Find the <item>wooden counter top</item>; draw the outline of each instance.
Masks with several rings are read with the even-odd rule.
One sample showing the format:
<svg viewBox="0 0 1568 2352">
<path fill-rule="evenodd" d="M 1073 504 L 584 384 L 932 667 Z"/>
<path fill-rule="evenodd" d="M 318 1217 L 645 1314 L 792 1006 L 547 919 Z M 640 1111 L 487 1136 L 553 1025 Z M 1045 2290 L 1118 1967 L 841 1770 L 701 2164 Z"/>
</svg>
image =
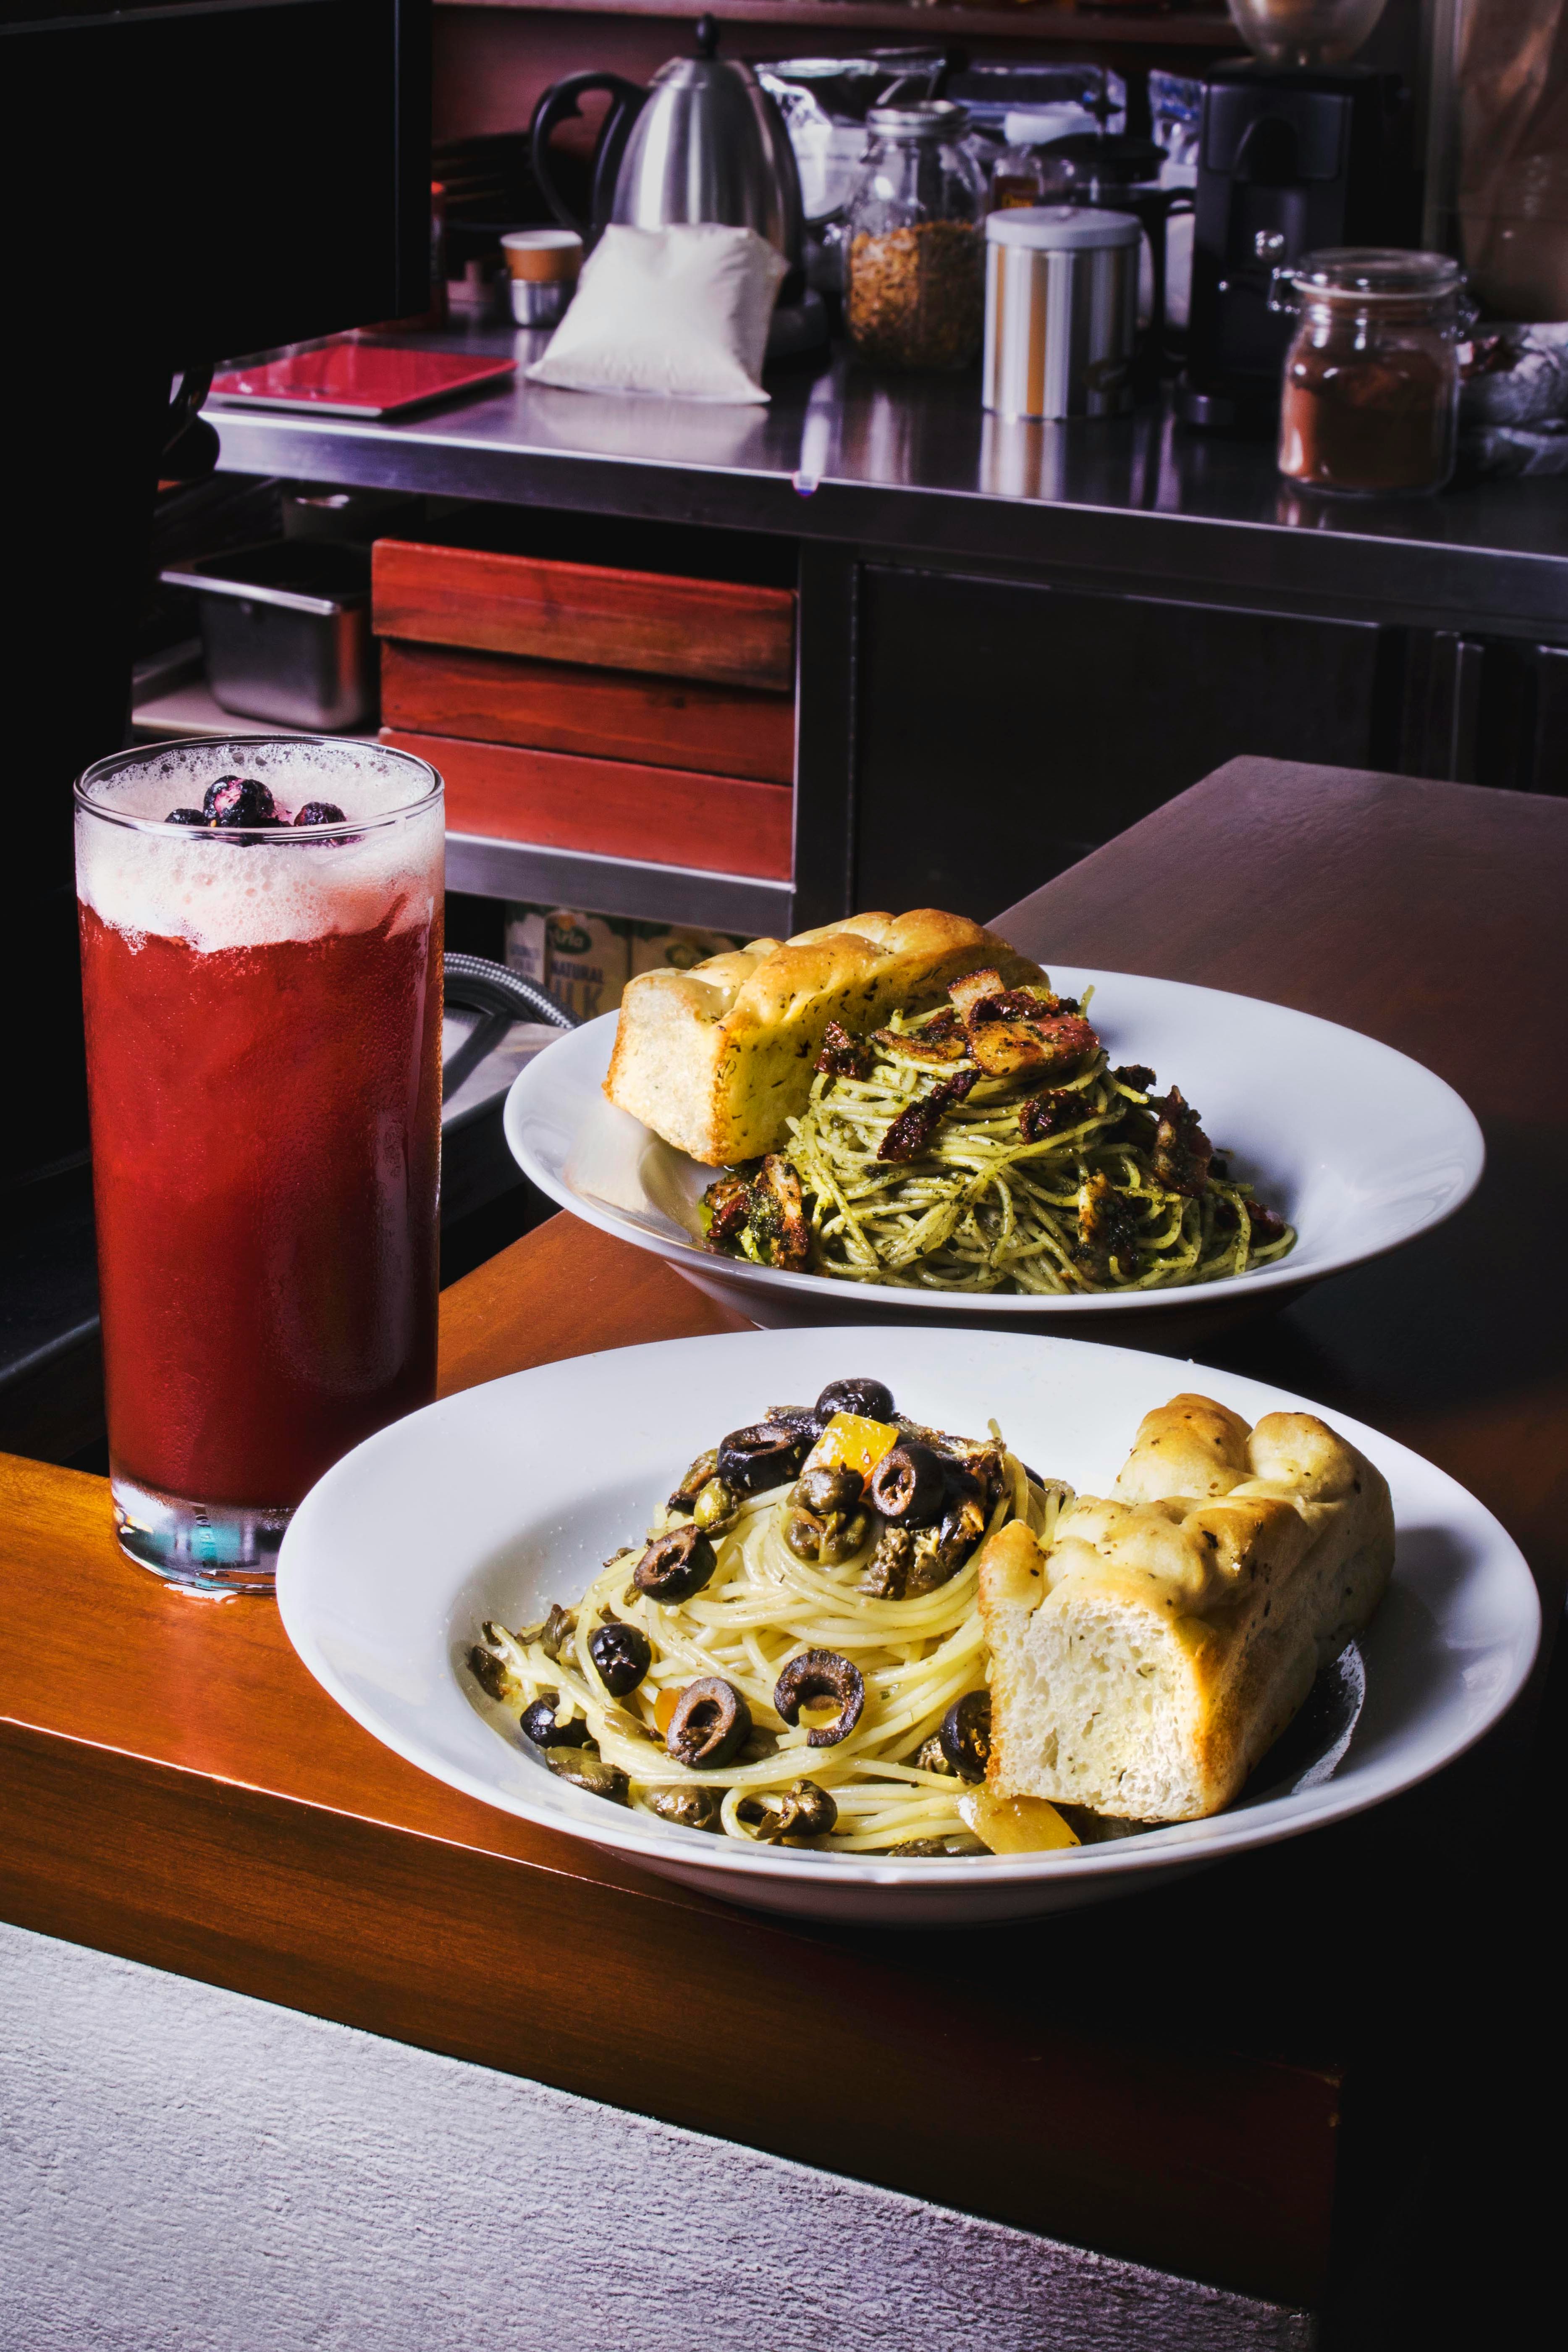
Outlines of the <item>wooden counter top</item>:
<svg viewBox="0 0 1568 2352">
<path fill-rule="evenodd" d="M 1510 1737 L 1382 1813 L 1148 1895 L 1033 1926 L 902 1935 L 787 1926 L 730 1910 L 445 1790 L 374 1743 L 305 1675 L 267 1601 L 194 1600 L 164 1590 L 118 1553 L 103 1481 L 10 1458 L 1 1462 L 0 1915 L 28 1927 L 973 2211 L 1291 2304 L 1321 2299 L 1331 2260 L 1387 2190 L 1390 2116 L 1413 2131 L 1408 2056 L 1427 2029 L 1433 1937 L 1452 1954 L 1485 1895 L 1484 1855 L 1468 1867 L 1462 1907 L 1436 1861 L 1469 1823 Z M 1462 1089 L 1486 1124 L 1492 1162 L 1478 1200 L 1439 1234 L 1197 1350 L 1373 1420 L 1466 1480 L 1524 1544 L 1553 1614 L 1563 1591 L 1568 1410 L 1547 1236 L 1561 1213 L 1568 1080 L 1562 1043 L 1568 803 L 1240 761 L 1002 919 L 1016 943 L 1039 954 L 1233 986 L 1348 1021 L 1429 1062 Z M 443 1388 L 599 1348 L 733 1327 L 659 1263 L 559 1217 L 446 1295 Z M 1356 2144 L 1337 2164 L 1342 2095 Z"/>
</svg>

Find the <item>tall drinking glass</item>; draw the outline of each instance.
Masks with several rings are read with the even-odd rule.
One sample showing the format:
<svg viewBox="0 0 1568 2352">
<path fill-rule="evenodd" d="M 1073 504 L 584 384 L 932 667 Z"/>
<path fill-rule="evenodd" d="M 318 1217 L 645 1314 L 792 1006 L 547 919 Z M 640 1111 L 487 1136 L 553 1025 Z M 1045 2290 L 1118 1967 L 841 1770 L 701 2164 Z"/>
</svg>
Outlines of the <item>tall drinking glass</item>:
<svg viewBox="0 0 1568 2352">
<path fill-rule="evenodd" d="M 76 786 L 76 848 L 112 1499 L 120 1541 L 132 1558 L 173 1582 L 205 1591 L 270 1591 L 279 1546 L 293 1509 L 320 1474 L 362 1438 L 433 1396 L 436 1358 L 444 832 L 441 778 L 420 760 L 369 744 L 259 737 L 144 748 L 98 763 Z"/>
</svg>

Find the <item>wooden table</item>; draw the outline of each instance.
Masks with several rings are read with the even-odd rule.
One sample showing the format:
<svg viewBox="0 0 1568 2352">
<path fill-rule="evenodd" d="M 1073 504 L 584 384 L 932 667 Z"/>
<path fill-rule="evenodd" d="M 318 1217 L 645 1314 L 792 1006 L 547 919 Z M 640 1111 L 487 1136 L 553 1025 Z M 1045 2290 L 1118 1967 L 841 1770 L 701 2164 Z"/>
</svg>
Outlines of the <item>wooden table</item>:
<svg viewBox="0 0 1568 2352">
<path fill-rule="evenodd" d="M 1354 2276 L 1454 2080 L 1430 2059 L 1458 1968 L 1492 1984 L 1510 1891 L 1496 1792 L 1529 1736 L 1529 1699 L 1477 1756 L 1382 1813 L 1155 1893 L 1044 1923 L 948 1935 L 848 1932 L 751 1918 L 456 1795 L 383 1750 L 331 1704 L 297 1664 L 268 1602 L 191 1601 L 132 1568 L 111 1541 L 105 1483 L 44 1465 L 0 1461 L 5 1649 L 0 1666 L 0 1915 L 28 1927 L 1198 2279 L 1293 2305 L 1321 2305 Z M 1349 1023 L 1426 1060 L 1463 1091 L 1487 1128 L 1489 1170 L 1476 1200 L 1447 1227 L 1204 1350 L 1369 1420 L 1441 1463 L 1483 1497 L 1526 1548 L 1554 1622 L 1568 1574 L 1568 1397 L 1560 1294 L 1565 1151 L 1568 803 L 1246 760 L 1232 764 L 999 919 L 1015 944 L 1039 955 L 1231 987 Z M 591 1349 L 738 1327 L 658 1262 L 559 1216 L 446 1295 L 442 1389 Z M 802 2094 L 803 2053 L 832 2098 Z M 669 1987 L 701 1986 L 700 2023 Z"/>
</svg>

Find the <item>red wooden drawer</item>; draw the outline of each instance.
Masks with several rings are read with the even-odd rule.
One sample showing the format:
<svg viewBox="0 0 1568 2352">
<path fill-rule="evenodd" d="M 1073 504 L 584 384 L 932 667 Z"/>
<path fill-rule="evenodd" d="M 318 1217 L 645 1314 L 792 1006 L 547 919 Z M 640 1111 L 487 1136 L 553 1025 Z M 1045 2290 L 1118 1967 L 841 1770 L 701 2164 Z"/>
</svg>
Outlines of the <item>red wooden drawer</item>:
<svg viewBox="0 0 1568 2352">
<path fill-rule="evenodd" d="M 381 740 L 428 760 L 446 778 L 447 830 L 703 870 L 788 880 L 792 873 L 793 792 L 775 784 L 458 739 L 384 726 Z"/>
<path fill-rule="evenodd" d="M 793 698 L 749 689 L 387 639 L 382 644 L 382 719 L 388 727 L 785 784 L 793 782 L 795 719 Z"/>
<path fill-rule="evenodd" d="M 794 686 L 795 594 L 785 589 L 637 572 L 606 567 L 383 539 L 375 543 L 373 562 L 373 621 L 379 635 L 789 693 Z"/>
</svg>

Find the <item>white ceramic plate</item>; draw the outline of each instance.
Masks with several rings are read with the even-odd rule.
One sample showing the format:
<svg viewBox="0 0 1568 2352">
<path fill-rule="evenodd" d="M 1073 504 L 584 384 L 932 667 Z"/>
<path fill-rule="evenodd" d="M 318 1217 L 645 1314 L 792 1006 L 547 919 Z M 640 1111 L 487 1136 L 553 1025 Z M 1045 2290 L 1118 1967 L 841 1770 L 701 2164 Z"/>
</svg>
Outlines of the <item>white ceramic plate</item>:
<svg viewBox="0 0 1568 2352">
<path fill-rule="evenodd" d="M 1454 1213 L 1476 1188 L 1485 1160 L 1479 1127 L 1459 1095 L 1423 1066 L 1352 1030 L 1258 1000 L 1155 979 L 1052 966 L 1054 985 L 1077 996 L 1095 987 L 1092 1018 L 1114 1063 L 1142 1062 L 1181 1089 L 1235 1171 L 1298 1228 L 1298 1244 L 1285 1258 L 1237 1279 L 1165 1291 L 1045 1298 L 896 1289 L 777 1271 L 704 1251 L 697 1206 L 713 1174 L 606 1101 L 602 1093 L 616 1019 L 608 1014 L 552 1044 L 516 1081 L 506 1103 L 505 1129 L 513 1156 L 547 1195 L 592 1224 L 663 1256 L 698 1286 L 763 1326 L 900 1319 L 1059 1328 L 1098 1318 L 1234 1306 L 1239 1296 L 1295 1288 L 1397 1246 Z"/>
<path fill-rule="evenodd" d="M 858 1328 L 745 1333 L 637 1347 L 522 1372 L 443 1401 L 371 1438 L 336 1465 L 306 1498 L 284 1538 L 277 1589 L 285 1628 L 308 1668 L 360 1723 L 408 1760 L 454 1787 L 531 1821 L 589 1839 L 655 1871 L 748 1906 L 817 1917 L 910 1924 L 973 1922 L 1071 1907 L 1358 1812 L 1432 1773 L 1476 1740 L 1511 1701 L 1528 1673 L 1540 1632 L 1536 1589 L 1516 1548 L 1489 1512 L 1441 1472 L 1378 1433 L 1334 1414 L 1334 1424 L 1384 1469 L 1393 1490 L 1399 1539 L 1394 1586 L 1363 1642 L 1367 1696 L 1346 1751 L 1330 1778 L 1283 1787 L 1215 1818 L 1058 1853 L 900 1860 L 781 1851 L 673 1827 L 572 1789 L 551 1774 L 506 1714 L 485 1698 L 464 1663 L 483 1619 L 537 1622 L 552 1601 L 574 1601 L 611 1550 L 638 1538 L 680 1469 L 720 1435 L 777 1403 L 813 1400 L 830 1378 L 881 1377 L 910 1415 L 958 1431 L 982 1431 L 992 1415 L 1024 1457 L 1083 1491 L 1103 1491 L 1121 1465 L 1143 1412 L 1192 1386 L 1253 1418 L 1302 1402 L 1258 1382 L 1124 1349 L 1015 1334 Z"/>
</svg>

